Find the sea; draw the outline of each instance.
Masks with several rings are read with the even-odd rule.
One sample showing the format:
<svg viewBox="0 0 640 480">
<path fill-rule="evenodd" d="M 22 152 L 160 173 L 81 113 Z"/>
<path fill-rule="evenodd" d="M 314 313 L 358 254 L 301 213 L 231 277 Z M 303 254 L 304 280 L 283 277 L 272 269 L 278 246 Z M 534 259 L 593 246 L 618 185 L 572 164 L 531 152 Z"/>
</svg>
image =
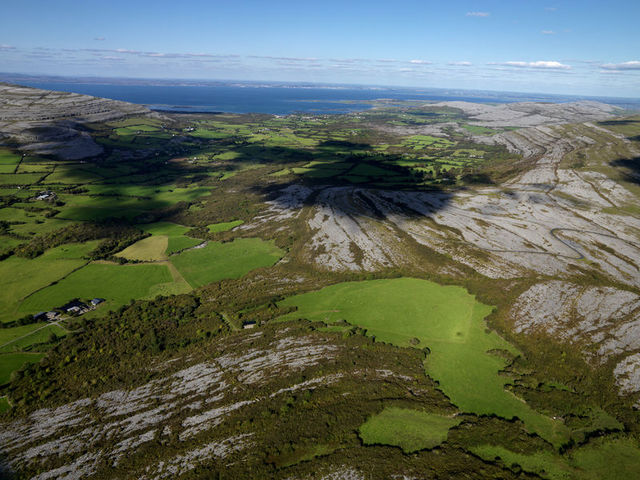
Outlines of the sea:
<svg viewBox="0 0 640 480">
<path fill-rule="evenodd" d="M 562 103 L 583 100 L 597 100 L 627 109 L 640 110 L 640 100 L 602 97 L 585 97 L 509 92 L 477 91 L 449 89 L 428 89 L 396 87 L 369 87 L 249 83 L 237 82 L 222 84 L 144 84 L 108 83 L 72 81 L 47 81 L 23 78 L 14 83 L 43 89 L 78 93 L 144 105 L 153 110 L 196 113 L 211 112 L 246 113 L 262 113 L 280 115 L 298 113 L 321 114 L 336 114 L 362 111 L 372 108 L 371 101 L 385 99 L 389 105 L 402 101 L 466 101 L 480 103 L 503 103 L 529 101 Z"/>
</svg>

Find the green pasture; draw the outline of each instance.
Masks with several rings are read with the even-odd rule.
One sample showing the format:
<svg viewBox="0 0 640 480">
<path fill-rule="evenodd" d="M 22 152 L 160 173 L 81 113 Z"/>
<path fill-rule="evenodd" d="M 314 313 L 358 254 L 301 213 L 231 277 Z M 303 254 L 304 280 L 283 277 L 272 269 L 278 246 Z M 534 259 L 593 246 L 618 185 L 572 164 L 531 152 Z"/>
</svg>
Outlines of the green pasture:
<svg viewBox="0 0 640 480">
<path fill-rule="evenodd" d="M 171 255 L 182 251 L 189 248 L 194 247 L 204 242 L 200 239 L 184 236 L 177 236 L 175 237 L 168 237 L 168 245 L 166 251 L 166 255 Z"/>
<path fill-rule="evenodd" d="M 228 231 L 244 223 L 244 220 L 236 220 L 234 221 L 217 223 L 208 225 L 207 228 L 212 233 L 218 233 Z"/>
<path fill-rule="evenodd" d="M 48 250 L 44 254 L 33 259 L 12 256 L 0 262 L 0 303 L 2 307 L 0 311 L 0 321 L 10 321 L 25 314 L 18 312 L 18 307 L 23 298 L 36 291 L 46 287 L 50 284 L 59 280 L 84 265 L 88 261 L 81 257 L 87 254 L 97 246 L 100 241 L 94 241 L 81 244 L 68 244 Z M 44 308 L 36 309 L 30 313 L 36 313 L 58 305 L 51 305 Z"/>
<path fill-rule="evenodd" d="M 0 165 L 17 165 L 22 157 L 20 154 L 14 153 L 9 150 L 4 148 L 0 148 Z"/>
<path fill-rule="evenodd" d="M 29 185 L 34 184 L 40 181 L 44 174 L 40 173 L 26 173 L 22 174 L 20 173 L 12 174 L 14 173 L 0 173 L 0 185 Z"/>
<path fill-rule="evenodd" d="M 285 253 L 272 243 L 256 238 L 241 238 L 233 241 L 224 243 L 218 242 L 210 242 L 202 248 L 192 249 L 171 257 L 171 261 L 179 272 L 194 289 L 223 279 L 238 278 L 255 269 L 270 266 L 276 263 Z"/>
<path fill-rule="evenodd" d="M 488 461 L 499 459 L 508 467 L 519 466 L 526 472 L 535 474 L 541 478 L 551 480 L 626 480 L 634 478 L 640 478 L 640 448 L 636 442 L 627 438 L 610 439 L 606 438 L 595 438 L 585 445 L 573 449 L 563 455 L 548 451 L 537 452 L 530 454 L 517 453 L 501 446 L 491 445 L 483 445 L 469 448 L 473 453 Z"/>
<path fill-rule="evenodd" d="M 380 413 L 368 419 L 359 429 L 360 436 L 366 445 L 389 445 L 401 447 L 405 453 L 426 449 L 431 449 L 446 441 L 449 429 L 460 423 L 460 419 L 417 410 L 392 407 L 387 407 Z"/>
<path fill-rule="evenodd" d="M 88 165 L 82 164 L 64 164 L 56 166 L 54 172 L 49 175 L 46 180 L 48 184 L 83 184 L 96 181 L 103 180 L 104 177 L 95 172 L 90 170 Z"/>
<path fill-rule="evenodd" d="M 21 337 L 30 335 L 36 330 L 40 329 L 46 326 L 48 324 L 45 322 L 26 325 L 24 325 L 11 328 L 6 328 L 0 329 L 0 347 L 8 343 L 12 342 Z"/>
<path fill-rule="evenodd" d="M 54 217 L 50 218 L 45 218 L 43 214 L 25 223 L 11 225 L 10 229 L 12 233 L 23 236 L 31 236 L 50 232 L 68 225 L 72 222 Z"/>
<path fill-rule="evenodd" d="M 32 363 L 37 362 L 45 355 L 40 353 L 11 353 L 9 354 L 0 354 L 0 385 L 7 383 L 10 379 L 11 373 L 15 370 L 17 370 L 27 363 Z"/>
<path fill-rule="evenodd" d="M 517 417 L 524 421 L 527 428 L 556 444 L 562 444 L 569 439 L 568 429 L 560 422 L 535 412 L 523 401 L 504 388 L 512 379 L 500 373 L 508 363 L 503 356 L 494 354 L 489 351 L 506 351 L 510 355 L 518 355 L 516 349 L 494 332 L 487 332 L 484 319 L 493 308 L 478 302 L 463 287 L 443 286 L 425 280 L 410 278 L 395 279 L 340 283 L 320 290 L 288 298 L 280 303 L 284 306 L 297 306 L 298 310 L 282 317 L 283 321 L 301 318 L 331 323 L 342 319 L 364 328 L 378 340 L 403 347 L 430 348 L 430 353 L 425 362 L 426 372 L 439 383 L 442 390 L 460 410 L 477 414 L 495 415 L 509 419 Z"/>
<path fill-rule="evenodd" d="M 0 344 L 0 353 L 7 353 L 20 351 L 32 346 L 48 342 L 52 333 L 59 337 L 65 336 L 68 332 L 64 329 L 54 324 L 50 324 L 31 332 L 23 337 L 18 337 L 12 341 Z M 3 329 L 9 331 L 14 330 L 14 328 L 9 329 Z M 22 327 L 14 327 L 18 329 Z"/>
<path fill-rule="evenodd" d="M 429 135 L 415 135 L 407 138 L 403 140 L 402 145 L 406 147 L 411 148 L 418 150 L 428 147 L 440 148 L 449 147 L 455 145 L 455 143 L 447 139 L 438 137 L 434 137 Z"/>
<path fill-rule="evenodd" d="M 97 297 L 106 299 L 109 308 L 115 308 L 125 304 L 131 300 L 149 297 L 153 286 L 173 282 L 173 278 L 167 266 L 162 264 L 146 264 L 120 265 L 104 263 L 92 263 L 72 273 L 57 283 L 35 293 L 24 300 L 20 306 L 19 310 L 24 313 L 33 313 L 57 307 L 75 298 L 88 299 Z"/>
<path fill-rule="evenodd" d="M 44 220 L 44 214 L 37 212 L 30 212 L 21 208 L 8 207 L 0 209 L 0 220 L 10 222 L 33 222 L 38 219 Z"/>
<path fill-rule="evenodd" d="M 472 134 L 477 135 L 494 135 L 497 131 L 483 126 L 468 124 L 463 124 L 460 126 Z"/>
<path fill-rule="evenodd" d="M 167 237 L 167 245 L 164 254 L 169 255 L 197 245 L 203 242 L 202 240 L 185 236 L 185 234 L 192 228 L 168 222 L 157 222 L 151 224 L 139 225 L 140 228 L 154 236 L 163 236 Z"/>
<path fill-rule="evenodd" d="M 5 251 L 9 249 L 17 246 L 24 242 L 24 241 L 16 239 L 16 238 L 5 236 L 1 236 L 0 234 L 0 252 Z"/>
<path fill-rule="evenodd" d="M 138 241 L 117 254 L 117 256 L 130 260 L 147 261 L 157 261 L 166 259 L 166 252 L 168 245 L 168 237 L 163 235 L 159 235 L 157 236 L 151 236 Z"/>
<path fill-rule="evenodd" d="M 99 186 L 91 186 L 91 191 L 101 193 L 93 195 L 76 195 L 65 197 L 66 203 L 58 216 L 62 218 L 77 221 L 96 221 L 108 218 L 121 218 L 132 219 L 146 211 L 164 208 L 182 201 L 186 202 L 193 201 L 209 193 L 211 188 L 205 187 L 181 188 L 173 186 L 162 186 L 103 185 Z"/>
<path fill-rule="evenodd" d="M 45 174 L 52 171 L 55 167 L 53 165 L 44 163 L 38 163 L 30 164 L 22 162 L 19 167 L 16 173 L 22 174 L 25 173 L 36 173 Z"/>
</svg>

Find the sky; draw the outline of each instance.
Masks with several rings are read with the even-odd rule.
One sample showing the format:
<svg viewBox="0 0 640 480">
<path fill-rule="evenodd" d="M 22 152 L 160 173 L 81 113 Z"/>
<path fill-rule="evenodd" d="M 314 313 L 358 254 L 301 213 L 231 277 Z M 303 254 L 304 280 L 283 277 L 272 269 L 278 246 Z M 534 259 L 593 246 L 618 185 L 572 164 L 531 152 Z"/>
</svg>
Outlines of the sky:
<svg viewBox="0 0 640 480">
<path fill-rule="evenodd" d="M 493 0 L 480 1 L 334 0 L 189 1 L 103 0 L 22 0 L 3 2 L 0 18 L 0 72 L 73 76 L 272 81 L 383 85 L 513 91 L 640 98 L 640 0 L 579 1 Z"/>
</svg>

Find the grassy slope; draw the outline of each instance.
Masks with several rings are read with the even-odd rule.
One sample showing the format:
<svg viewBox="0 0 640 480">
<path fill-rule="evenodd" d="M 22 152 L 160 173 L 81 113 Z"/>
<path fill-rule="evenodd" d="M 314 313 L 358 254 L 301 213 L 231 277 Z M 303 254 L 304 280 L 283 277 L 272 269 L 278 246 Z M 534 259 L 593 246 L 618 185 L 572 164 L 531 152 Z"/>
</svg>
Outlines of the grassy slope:
<svg viewBox="0 0 640 480">
<path fill-rule="evenodd" d="M 164 235 L 158 235 L 156 236 L 151 236 L 138 241 L 116 255 L 130 260 L 149 261 L 156 261 L 165 259 L 166 257 L 165 253 L 168 246 L 168 237 Z"/>
<path fill-rule="evenodd" d="M 163 235 L 168 238 L 165 254 L 168 255 L 178 252 L 184 249 L 192 247 L 202 243 L 201 240 L 183 235 L 191 229 L 171 222 L 157 222 L 155 223 L 140 226 L 141 229 L 155 236 Z"/>
<path fill-rule="evenodd" d="M 96 297 L 105 298 L 111 308 L 125 304 L 132 299 L 145 298 L 150 294 L 150 290 L 154 285 L 172 282 L 172 277 L 166 265 L 153 265 L 145 264 L 124 266 L 112 264 L 92 263 L 75 272 L 56 284 L 38 292 L 24 301 L 19 309 L 25 313 L 49 309 L 60 305 L 74 298 L 80 298 L 84 299 Z"/>
<path fill-rule="evenodd" d="M 190 250 L 172 257 L 171 262 L 194 289 L 212 282 L 230 278 L 238 278 L 254 269 L 273 265 L 282 257 L 284 252 L 278 248 L 271 242 L 266 242 L 257 238 L 248 238 L 226 243 L 212 242 L 202 248 Z"/>
<path fill-rule="evenodd" d="M 460 423 L 462 420 L 421 411 L 401 408 L 388 407 L 379 414 L 370 418 L 360 428 L 360 435 L 364 443 L 369 445 L 378 444 L 399 446 L 407 453 L 424 449 L 434 448 L 445 441 L 450 428 Z"/>
<path fill-rule="evenodd" d="M 217 223 L 208 225 L 207 229 L 208 228 L 211 233 L 218 233 L 227 231 L 232 229 L 244 223 L 242 220 L 236 220 L 234 221 Z"/>
<path fill-rule="evenodd" d="M 98 245 L 99 241 L 93 241 L 82 244 L 69 244 L 51 249 L 35 259 L 30 259 L 12 256 L 0 262 L 0 306 L 0 321 L 7 321 L 20 316 L 17 310 L 21 300 L 28 295 L 64 277 L 87 262 L 82 256 L 88 253 Z"/>
<path fill-rule="evenodd" d="M 3 347 L 0 347 L 0 353 L 8 353 L 21 350 L 32 346 L 48 342 L 51 335 L 53 333 L 58 337 L 65 336 L 68 332 L 59 326 L 54 324 L 50 324 L 22 338 L 18 338 L 8 343 L 2 343 Z"/>
<path fill-rule="evenodd" d="M 479 414 L 494 414 L 509 419 L 517 416 L 524 421 L 528 429 L 557 445 L 568 440 L 568 431 L 562 424 L 536 412 L 503 387 L 511 380 L 499 372 L 508 364 L 502 357 L 486 353 L 490 350 L 499 349 L 517 353 L 513 347 L 494 332 L 486 333 L 483 318 L 490 313 L 491 307 L 479 303 L 461 287 L 443 286 L 420 279 L 403 278 L 399 279 L 344 283 L 287 299 L 281 305 L 298 307 L 298 311 L 287 315 L 283 319 L 305 318 L 323 321 L 336 321 L 342 319 L 365 328 L 378 340 L 409 348 L 411 338 L 419 338 L 418 348 L 429 347 L 431 351 L 424 365 L 430 376 L 439 382 L 444 393 L 463 411 Z"/>
<path fill-rule="evenodd" d="M 629 439 L 596 439 L 586 445 L 573 450 L 566 456 L 562 457 L 552 452 L 538 452 L 528 455 L 511 451 L 503 447 L 491 445 L 484 445 L 472 448 L 473 453 L 489 461 L 493 461 L 497 458 L 501 459 L 506 466 L 518 465 L 527 472 L 534 473 L 542 478 L 552 480 L 598 480 L 602 479 L 613 480 L 623 480 L 640 478 L 640 451 L 637 444 Z"/>
</svg>

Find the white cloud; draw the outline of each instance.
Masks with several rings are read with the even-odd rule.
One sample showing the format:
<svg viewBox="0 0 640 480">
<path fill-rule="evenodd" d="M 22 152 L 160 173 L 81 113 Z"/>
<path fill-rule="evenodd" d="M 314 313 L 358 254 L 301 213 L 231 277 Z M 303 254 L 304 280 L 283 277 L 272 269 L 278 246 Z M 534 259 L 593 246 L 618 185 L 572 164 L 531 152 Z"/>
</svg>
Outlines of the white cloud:
<svg viewBox="0 0 640 480">
<path fill-rule="evenodd" d="M 621 63 L 613 64 L 615 63 L 610 63 L 601 65 L 601 68 L 607 70 L 640 70 L 640 61 L 629 61 Z"/>
<path fill-rule="evenodd" d="M 555 31 L 551 30 L 542 30 L 541 33 L 545 35 L 555 35 L 556 33 Z"/>
<path fill-rule="evenodd" d="M 447 65 L 456 66 L 472 66 L 472 63 L 468 61 L 452 61 L 447 63 L 449 64 Z"/>
<path fill-rule="evenodd" d="M 0 44 L 0 50 L 14 50 L 15 48 L 15 47 L 10 45 L 4 44 Z"/>
<path fill-rule="evenodd" d="M 428 65 L 432 63 L 433 62 L 426 61 L 424 60 L 414 59 L 409 61 L 411 62 L 409 63 L 414 64 L 421 64 Z"/>
<path fill-rule="evenodd" d="M 477 17 L 489 17 L 491 13 L 487 12 L 483 12 L 479 11 L 471 12 L 471 11 L 466 13 L 466 16 Z"/>
<path fill-rule="evenodd" d="M 97 41 L 103 41 L 107 39 L 103 36 L 98 36 L 100 37 L 95 37 L 94 40 Z"/>
<path fill-rule="evenodd" d="M 114 50 L 115 52 L 119 53 L 138 54 L 143 52 L 127 49 L 123 49 L 119 48 Z"/>
<path fill-rule="evenodd" d="M 545 7 L 546 12 L 547 11 L 551 11 L 552 12 L 557 11 L 557 7 Z"/>
<path fill-rule="evenodd" d="M 524 68 L 544 69 L 557 70 L 568 70 L 572 68 L 568 65 L 563 64 L 557 61 L 537 61 L 533 62 L 515 61 L 507 61 L 509 62 L 494 63 L 490 63 L 490 65 L 499 65 L 511 67 Z"/>
</svg>

